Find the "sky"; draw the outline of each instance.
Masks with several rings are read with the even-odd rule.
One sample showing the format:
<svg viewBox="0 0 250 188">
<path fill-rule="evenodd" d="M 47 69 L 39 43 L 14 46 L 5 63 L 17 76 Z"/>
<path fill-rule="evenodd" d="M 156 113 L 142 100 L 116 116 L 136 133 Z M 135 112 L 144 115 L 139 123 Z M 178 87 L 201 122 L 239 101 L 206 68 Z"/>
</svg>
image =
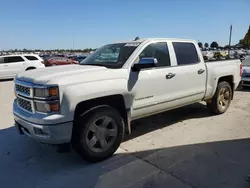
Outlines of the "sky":
<svg viewBox="0 0 250 188">
<path fill-rule="evenodd" d="M 194 39 L 198 41 L 211 43 L 212 41 L 216 41 L 222 46 L 228 44 L 229 32 L 229 26 L 233 24 L 232 43 L 235 44 L 245 35 L 250 24 L 250 0 L 87 0 L 70 0 L 72 1 L 61 0 L 0 0 L 0 50 L 17 49 L 71 49 L 96 48 L 108 43 L 116 41 L 133 40 L 137 35 L 141 38 L 152 37 L 182 38 L 189 39 Z"/>
</svg>

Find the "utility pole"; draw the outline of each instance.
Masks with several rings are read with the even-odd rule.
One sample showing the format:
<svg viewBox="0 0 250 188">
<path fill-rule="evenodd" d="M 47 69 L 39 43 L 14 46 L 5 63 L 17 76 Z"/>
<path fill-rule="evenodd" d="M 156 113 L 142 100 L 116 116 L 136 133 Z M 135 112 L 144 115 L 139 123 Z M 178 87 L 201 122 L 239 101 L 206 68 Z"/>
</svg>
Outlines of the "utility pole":
<svg viewBox="0 0 250 188">
<path fill-rule="evenodd" d="M 231 44 L 232 30 L 232 25 L 230 25 L 230 32 L 229 39 L 229 43 L 228 56 L 230 55 L 230 48 Z"/>
<path fill-rule="evenodd" d="M 75 40 L 74 31 L 73 33 L 73 51 L 74 49 L 75 44 Z"/>
</svg>

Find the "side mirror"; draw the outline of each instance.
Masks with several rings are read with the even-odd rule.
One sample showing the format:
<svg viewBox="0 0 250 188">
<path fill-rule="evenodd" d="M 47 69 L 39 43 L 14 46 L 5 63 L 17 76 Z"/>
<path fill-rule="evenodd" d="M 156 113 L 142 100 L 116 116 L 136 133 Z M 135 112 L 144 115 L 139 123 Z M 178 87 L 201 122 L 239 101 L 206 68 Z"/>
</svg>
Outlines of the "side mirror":
<svg viewBox="0 0 250 188">
<path fill-rule="evenodd" d="M 133 65 L 132 70 L 135 71 L 140 71 L 142 69 L 147 68 L 156 67 L 156 66 L 158 62 L 156 58 L 151 58 L 152 57 L 148 58 L 144 58 L 140 59 L 141 60 L 137 63 Z"/>
</svg>

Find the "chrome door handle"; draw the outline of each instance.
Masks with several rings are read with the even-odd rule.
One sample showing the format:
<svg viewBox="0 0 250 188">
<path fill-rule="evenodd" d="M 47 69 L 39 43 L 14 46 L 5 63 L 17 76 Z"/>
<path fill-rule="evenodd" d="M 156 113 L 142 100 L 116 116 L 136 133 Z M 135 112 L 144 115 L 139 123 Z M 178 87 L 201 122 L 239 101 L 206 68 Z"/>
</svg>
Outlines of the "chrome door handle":
<svg viewBox="0 0 250 188">
<path fill-rule="evenodd" d="M 199 71 L 198 69 L 198 74 L 201 74 L 205 72 L 205 70 L 204 69 L 200 69 Z"/>
<path fill-rule="evenodd" d="M 176 74 L 172 73 L 170 73 L 166 75 L 166 79 L 170 79 L 174 77 Z"/>
<path fill-rule="evenodd" d="M 4 65 L 4 67 L 8 67 L 8 65 Z"/>
</svg>

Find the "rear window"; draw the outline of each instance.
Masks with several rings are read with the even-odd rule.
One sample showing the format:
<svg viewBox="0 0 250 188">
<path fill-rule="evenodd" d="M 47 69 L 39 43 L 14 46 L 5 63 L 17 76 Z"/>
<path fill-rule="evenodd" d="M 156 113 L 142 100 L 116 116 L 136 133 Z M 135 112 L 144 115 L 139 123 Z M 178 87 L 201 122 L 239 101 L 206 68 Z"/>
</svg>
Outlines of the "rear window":
<svg viewBox="0 0 250 188">
<path fill-rule="evenodd" d="M 175 52 L 177 60 L 177 64 L 179 65 L 183 65 L 194 64 L 199 62 L 199 59 L 195 45 L 192 43 L 177 42 L 173 42 L 173 45 Z"/>
<path fill-rule="evenodd" d="M 33 60 L 38 60 L 38 58 L 34 56 L 25 56 L 26 59 L 27 57 L 27 59 L 32 61 Z"/>
<path fill-rule="evenodd" d="M 5 57 L 4 60 L 5 63 L 13 63 L 18 62 L 22 62 L 25 60 L 20 56 L 13 56 L 11 57 Z"/>
</svg>

